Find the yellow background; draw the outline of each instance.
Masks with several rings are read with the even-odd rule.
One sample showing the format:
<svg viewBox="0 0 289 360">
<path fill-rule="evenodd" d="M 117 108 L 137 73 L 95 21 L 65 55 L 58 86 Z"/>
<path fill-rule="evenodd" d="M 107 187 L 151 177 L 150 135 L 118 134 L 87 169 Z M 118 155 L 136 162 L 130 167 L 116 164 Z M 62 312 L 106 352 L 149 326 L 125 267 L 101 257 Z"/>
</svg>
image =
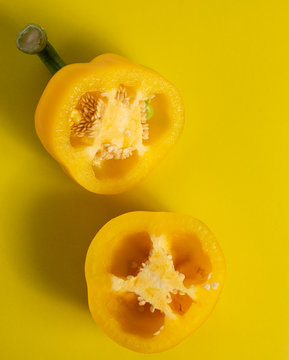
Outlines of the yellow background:
<svg viewBox="0 0 289 360">
<path fill-rule="evenodd" d="M 289 273 L 288 269 L 289 231 L 289 1 L 242 0 L 146 1 L 70 1 L 0 0 L 1 81 L 0 100 L 1 147 L 0 286 L 0 359 L 62 359 L 188 359 L 209 360 L 289 359 Z M 70 180 L 42 147 L 35 134 L 33 116 L 38 99 L 50 76 L 37 57 L 21 54 L 14 44 L 18 32 L 27 22 L 35 22 L 45 27 L 52 42 L 67 63 L 86 61 L 103 52 L 114 52 L 155 69 L 173 82 L 183 94 L 186 110 L 186 125 L 180 141 L 161 164 L 138 186 L 131 191 L 117 196 L 100 196 L 91 194 Z M 83 268 L 86 251 L 93 236 L 106 221 L 117 215 L 132 210 L 161 210 L 187 213 L 204 221 L 217 236 L 227 259 L 227 278 L 222 296 L 213 314 L 199 330 L 175 348 L 161 354 L 143 355 L 126 350 L 113 342 L 98 329 L 88 312 Z"/>
</svg>

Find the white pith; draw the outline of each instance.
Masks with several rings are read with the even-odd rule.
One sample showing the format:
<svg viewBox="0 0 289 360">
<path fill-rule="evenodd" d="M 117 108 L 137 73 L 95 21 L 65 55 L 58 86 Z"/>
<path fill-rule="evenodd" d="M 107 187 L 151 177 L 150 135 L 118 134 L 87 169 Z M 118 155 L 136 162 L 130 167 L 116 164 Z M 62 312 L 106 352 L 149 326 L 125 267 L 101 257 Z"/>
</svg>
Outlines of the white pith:
<svg viewBox="0 0 289 360">
<path fill-rule="evenodd" d="M 113 89 L 107 92 L 99 94 L 96 100 L 94 113 L 89 113 L 91 108 L 88 103 L 88 112 L 75 109 L 71 112 L 70 119 L 72 136 L 82 138 L 86 137 L 90 139 L 86 146 L 85 151 L 95 166 L 100 166 L 103 161 L 112 159 L 121 160 L 127 159 L 136 151 L 141 157 L 148 148 L 142 143 L 149 138 L 149 126 L 146 121 L 146 105 L 145 101 L 150 98 L 144 96 L 141 91 L 137 91 L 134 95 L 133 100 L 129 98 L 125 87 L 121 85 L 118 89 Z"/>
<path fill-rule="evenodd" d="M 172 302 L 171 294 L 189 295 L 193 299 L 195 299 L 195 288 L 193 284 L 189 287 L 185 287 L 183 282 L 185 278 L 184 274 L 177 271 L 175 269 L 172 257 L 169 253 L 165 236 L 161 236 L 157 237 L 153 235 L 151 236 L 152 246 L 148 260 L 144 263 L 136 276 L 128 276 L 125 280 L 113 275 L 111 277 L 113 291 L 122 292 L 134 292 L 138 297 L 139 305 L 141 306 L 148 302 L 151 306 L 151 311 L 159 310 L 169 318 L 174 319 L 176 316 L 169 304 Z"/>
</svg>

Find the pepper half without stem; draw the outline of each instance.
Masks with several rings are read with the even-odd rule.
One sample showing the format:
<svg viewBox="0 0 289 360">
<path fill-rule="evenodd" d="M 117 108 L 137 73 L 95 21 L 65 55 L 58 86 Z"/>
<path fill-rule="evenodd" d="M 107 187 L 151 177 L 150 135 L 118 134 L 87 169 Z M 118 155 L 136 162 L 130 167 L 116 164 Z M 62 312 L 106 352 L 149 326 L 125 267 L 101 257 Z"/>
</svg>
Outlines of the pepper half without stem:
<svg viewBox="0 0 289 360">
<path fill-rule="evenodd" d="M 24 28 L 19 34 L 16 41 L 18 49 L 25 53 L 30 55 L 37 54 L 41 60 L 46 66 L 52 75 L 62 68 L 65 64 L 54 48 L 49 42 L 45 30 L 39 26 L 34 24 L 27 24 Z"/>
</svg>

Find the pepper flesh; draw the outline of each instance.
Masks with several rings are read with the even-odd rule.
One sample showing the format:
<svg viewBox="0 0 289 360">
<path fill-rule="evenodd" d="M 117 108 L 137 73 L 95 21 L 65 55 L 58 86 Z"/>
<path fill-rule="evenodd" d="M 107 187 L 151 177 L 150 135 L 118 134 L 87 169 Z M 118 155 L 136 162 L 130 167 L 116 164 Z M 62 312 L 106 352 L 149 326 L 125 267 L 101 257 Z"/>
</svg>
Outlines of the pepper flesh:
<svg viewBox="0 0 289 360">
<path fill-rule="evenodd" d="M 182 100 L 176 88 L 161 76 L 155 72 L 143 66 L 134 64 L 115 54 L 104 54 L 85 64 L 74 64 L 65 66 L 52 77 L 43 93 L 36 110 L 35 121 L 37 134 L 47 150 L 77 182 L 90 191 L 104 194 L 117 193 L 127 190 L 146 176 L 174 144 L 182 129 L 184 120 L 184 113 Z"/>
<path fill-rule="evenodd" d="M 219 297 L 223 284 L 225 272 L 225 264 L 223 254 L 213 235 L 203 223 L 189 216 L 172 213 L 132 212 L 120 216 L 109 221 L 98 233 L 92 242 L 87 254 L 85 269 L 90 311 L 95 321 L 113 340 L 126 347 L 138 352 L 151 353 L 163 351 L 177 344 L 202 324 L 212 311 Z"/>
</svg>

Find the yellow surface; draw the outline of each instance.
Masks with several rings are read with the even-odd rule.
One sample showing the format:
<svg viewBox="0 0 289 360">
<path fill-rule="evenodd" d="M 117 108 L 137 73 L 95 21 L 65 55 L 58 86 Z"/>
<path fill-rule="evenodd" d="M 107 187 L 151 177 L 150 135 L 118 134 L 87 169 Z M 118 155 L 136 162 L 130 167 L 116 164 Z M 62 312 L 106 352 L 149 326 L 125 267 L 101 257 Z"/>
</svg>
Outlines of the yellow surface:
<svg viewBox="0 0 289 360">
<path fill-rule="evenodd" d="M 1 275 L 0 318 L 0 359 L 57 359 L 158 359 L 239 360 L 260 359 L 289 360 L 289 272 L 288 268 L 289 226 L 289 5 L 285 0 L 204 1 L 148 0 L 144 2 L 132 1 L 67 1 L 51 0 L 47 6 L 44 1 L 1 1 L 0 21 L 1 63 L 0 99 L 1 141 L 1 162 L 0 271 Z M 156 69 L 177 85 L 183 95 L 186 107 L 186 126 L 180 141 L 156 170 L 141 184 L 128 193 L 116 196 L 99 196 L 91 194 L 70 180 L 44 151 L 34 132 L 33 115 L 38 99 L 50 75 L 36 57 L 21 54 L 15 47 L 16 33 L 30 20 L 45 26 L 52 41 L 67 62 L 86 61 L 103 52 L 115 52 Z M 129 351 L 114 343 L 97 328 L 88 312 L 83 269 L 84 259 L 89 243 L 99 228 L 112 217 L 131 210 L 156 210 L 182 212 L 202 219 L 217 236 L 227 259 L 227 277 L 224 292 L 213 314 L 201 328 L 180 345 L 164 353 L 146 356 Z"/>
</svg>

